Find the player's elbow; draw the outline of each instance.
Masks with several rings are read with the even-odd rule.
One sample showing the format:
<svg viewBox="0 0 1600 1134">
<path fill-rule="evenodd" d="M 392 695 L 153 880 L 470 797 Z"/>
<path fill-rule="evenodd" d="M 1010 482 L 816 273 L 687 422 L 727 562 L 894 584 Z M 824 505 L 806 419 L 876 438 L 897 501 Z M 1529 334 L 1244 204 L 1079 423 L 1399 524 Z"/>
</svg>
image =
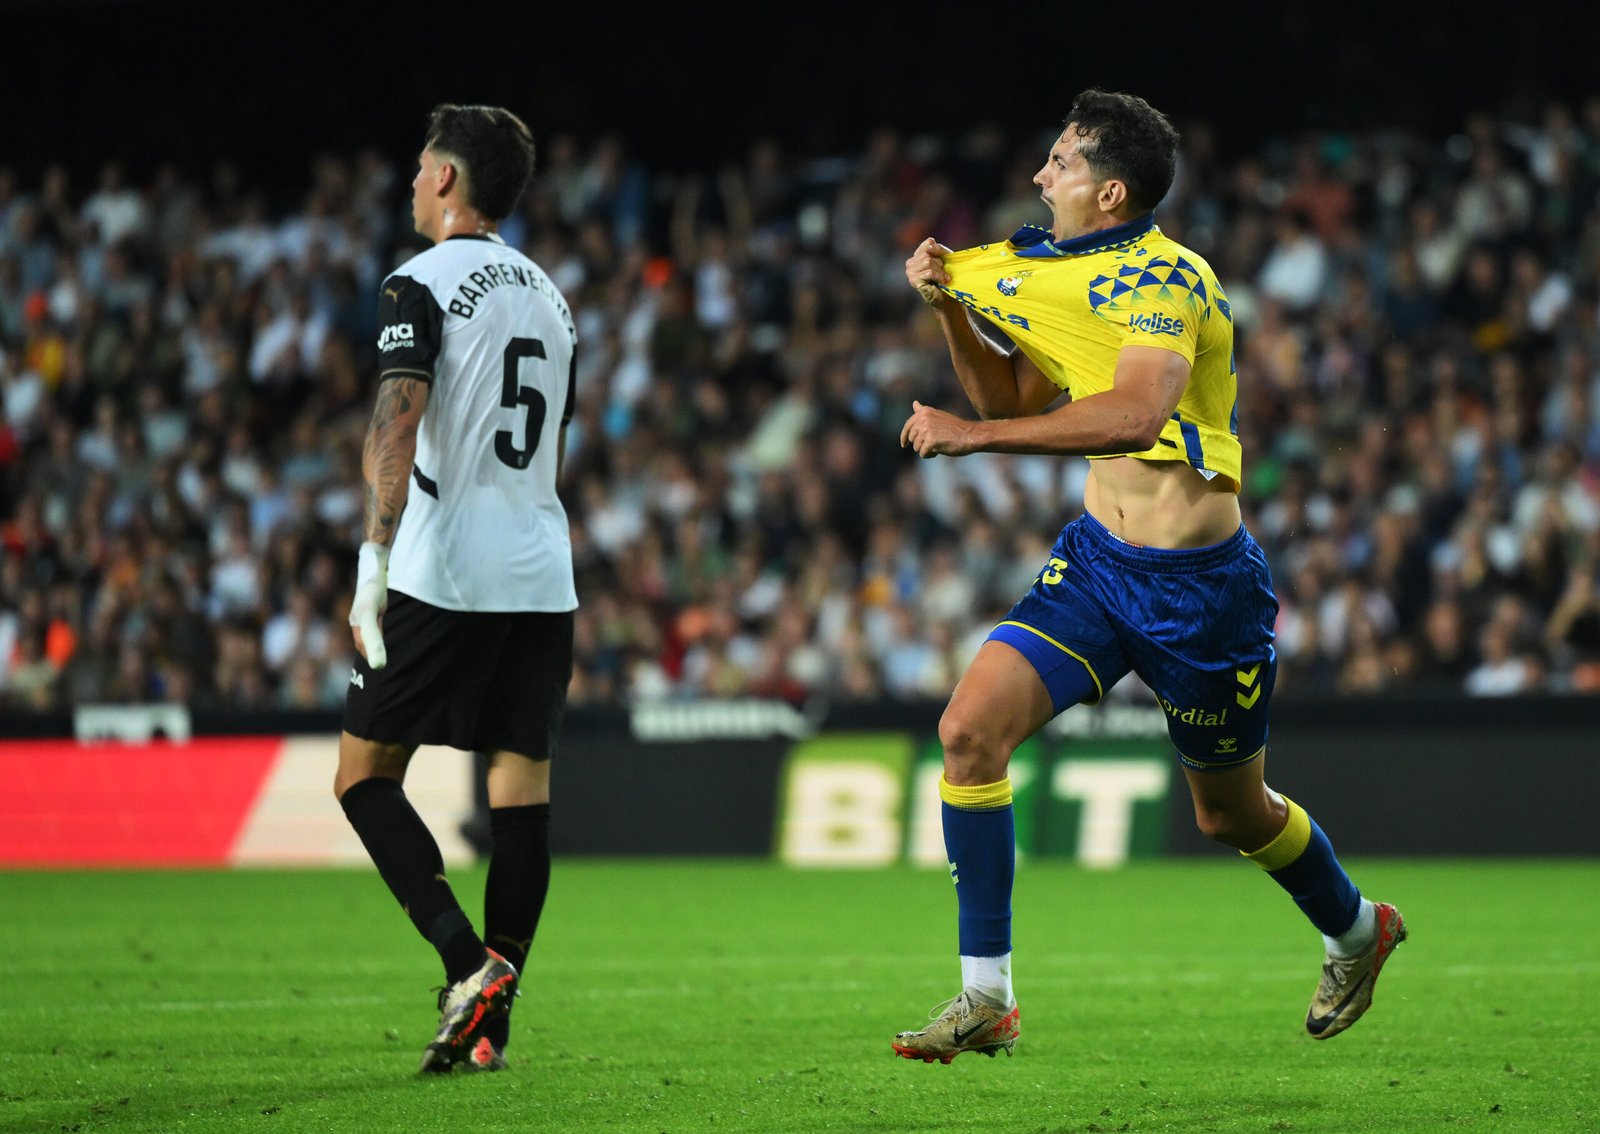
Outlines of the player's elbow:
<svg viewBox="0 0 1600 1134">
<path fill-rule="evenodd" d="M 1122 417 L 1118 434 L 1118 440 L 1122 452 L 1139 453 L 1147 451 L 1157 444 L 1166 420 L 1156 412 L 1131 408 Z"/>
<path fill-rule="evenodd" d="M 1159 422 L 1156 426 L 1140 431 L 1134 442 L 1135 447 L 1130 451 L 1143 453 L 1153 448 L 1160 442 L 1161 430 Z"/>
</svg>

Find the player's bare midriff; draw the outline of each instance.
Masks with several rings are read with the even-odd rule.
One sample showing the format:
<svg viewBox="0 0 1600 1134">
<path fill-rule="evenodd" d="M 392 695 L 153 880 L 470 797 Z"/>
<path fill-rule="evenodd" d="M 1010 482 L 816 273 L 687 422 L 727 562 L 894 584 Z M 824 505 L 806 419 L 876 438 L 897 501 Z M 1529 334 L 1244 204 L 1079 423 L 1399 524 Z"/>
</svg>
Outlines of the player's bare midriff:
<svg viewBox="0 0 1600 1134">
<path fill-rule="evenodd" d="M 1242 521 L 1237 495 L 1224 476 L 1208 481 L 1186 463 L 1171 461 L 1150 461 L 1124 456 L 1092 460 L 1085 492 L 1085 509 L 1115 535 L 1128 542 L 1152 548 L 1189 549 L 1220 543 L 1233 535 Z"/>
</svg>

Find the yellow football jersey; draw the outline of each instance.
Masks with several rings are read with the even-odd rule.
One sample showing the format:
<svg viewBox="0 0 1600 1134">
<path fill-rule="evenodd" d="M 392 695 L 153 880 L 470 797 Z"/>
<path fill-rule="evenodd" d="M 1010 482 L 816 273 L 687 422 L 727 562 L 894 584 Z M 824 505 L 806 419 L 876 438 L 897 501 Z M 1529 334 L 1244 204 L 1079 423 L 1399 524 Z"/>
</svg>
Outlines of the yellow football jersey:
<svg viewBox="0 0 1600 1134">
<path fill-rule="evenodd" d="M 1237 383 L 1231 310 L 1211 268 L 1202 258 L 1164 235 L 1149 214 L 1126 224 L 1070 240 L 1052 241 L 1050 231 L 1028 225 L 1006 242 L 954 252 L 943 260 L 950 281 L 943 290 L 998 326 L 1050 380 L 1076 399 L 1112 388 L 1118 352 L 1126 345 L 1152 346 L 1177 352 L 1192 364 L 1191 375 L 1177 408 L 1154 447 L 1135 456 L 1144 460 L 1184 460 L 1209 478 L 1221 474 L 1238 490 L 1242 477 L 1242 456 L 1237 434 Z"/>
</svg>

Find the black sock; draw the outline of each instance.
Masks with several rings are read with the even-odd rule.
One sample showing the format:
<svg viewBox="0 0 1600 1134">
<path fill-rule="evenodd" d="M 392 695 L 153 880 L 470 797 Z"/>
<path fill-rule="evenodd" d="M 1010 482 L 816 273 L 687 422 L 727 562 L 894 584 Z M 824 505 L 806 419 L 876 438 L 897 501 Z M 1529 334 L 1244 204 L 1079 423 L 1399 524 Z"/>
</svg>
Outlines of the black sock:
<svg viewBox="0 0 1600 1134">
<path fill-rule="evenodd" d="M 399 781 L 375 776 L 354 785 L 344 793 L 340 804 L 389 888 L 419 931 L 438 950 L 450 984 L 464 979 L 483 963 L 483 942 L 477 937 L 445 878 L 443 860 L 436 842 L 406 797 Z"/>
<path fill-rule="evenodd" d="M 542 804 L 490 809 L 490 821 L 493 843 L 485 892 L 485 938 L 487 945 L 506 958 L 522 974 L 546 898 L 550 877 L 549 824 L 550 804 Z M 509 1034 L 509 1016 L 493 1019 L 484 1032 L 495 1046 L 503 1049 Z"/>
</svg>

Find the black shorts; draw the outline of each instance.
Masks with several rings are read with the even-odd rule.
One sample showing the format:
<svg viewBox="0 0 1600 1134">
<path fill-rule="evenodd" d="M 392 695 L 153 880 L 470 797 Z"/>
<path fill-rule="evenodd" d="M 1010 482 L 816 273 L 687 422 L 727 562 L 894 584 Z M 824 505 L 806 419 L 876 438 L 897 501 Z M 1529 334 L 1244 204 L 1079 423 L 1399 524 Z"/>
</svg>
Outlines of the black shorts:
<svg viewBox="0 0 1600 1134">
<path fill-rule="evenodd" d="M 470 751 L 510 750 L 542 761 L 554 755 L 573 667 L 573 612 L 459 612 L 440 608 L 391 590 L 382 626 L 388 658 L 385 668 L 375 672 L 358 654 L 354 661 L 344 715 L 344 730 L 357 737 L 389 744 L 438 744 Z"/>
</svg>

